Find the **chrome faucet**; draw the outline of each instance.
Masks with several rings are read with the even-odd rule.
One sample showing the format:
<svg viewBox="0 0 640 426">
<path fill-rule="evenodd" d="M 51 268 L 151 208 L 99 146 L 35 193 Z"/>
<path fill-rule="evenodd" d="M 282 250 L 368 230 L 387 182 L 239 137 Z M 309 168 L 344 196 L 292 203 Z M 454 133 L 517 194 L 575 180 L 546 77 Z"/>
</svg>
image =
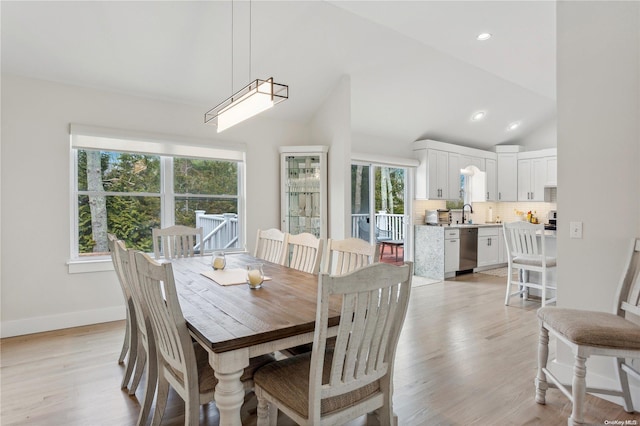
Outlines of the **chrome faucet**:
<svg viewBox="0 0 640 426">
<path fill-rule="evenodd" d="M 465 222 L 465 207 L 468 206 L 470 207 L 469 213 L 473 213 L 473 209 L 471 204 L 464 204 L 462 208 L 462 224 L 466 223 Z"/>
</svg>

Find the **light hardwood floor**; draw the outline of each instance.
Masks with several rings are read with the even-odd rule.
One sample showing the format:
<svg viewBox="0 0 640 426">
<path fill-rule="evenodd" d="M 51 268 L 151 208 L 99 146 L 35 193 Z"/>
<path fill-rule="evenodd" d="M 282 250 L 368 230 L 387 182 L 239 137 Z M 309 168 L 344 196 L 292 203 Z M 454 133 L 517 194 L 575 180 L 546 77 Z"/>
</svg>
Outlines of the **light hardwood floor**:
<svg viewBox="0 0 640 426">
<path fill-rule="evenodd" d="M 402 425 L 565 425 L 572 406 L 557 390 L 549 390 L 545 407 L 534 402 L 534 380 L 536 368 L 537 324 L 534 313 L 540 304 L 529 300 L 504 307 L 504 279 L 481 274 L 463 275 L 454 280 L 413 288 L 407 317 L 399 345 L 395 373 L 395 410 Z M 119 387 L 124 369 L 117 361 L 124 333 L 124 321 L 116 322 L 1 340 L 1 425 L 134 425 L 140 404 Z M 595 397 L 587 396 L 585 419 L 601 426 L 607 421 L 640 420 L 640 414 L 628 414 L 619 406 Z M 179 425 L 183 423 L 183 404 L 179 397 L 172 393 L 162 425 Z M 201 425 L 218 425 L 218 418 L 215 404 L 201 408 Z M 366 424 L 363 418 L 352 422 L 352 426 Z M 248 417 L 247 424 L 255 425 L 255 417 Z M 141 397 L 144 386 L 138 388 L 137 397 Z M 288 425 L 292 423 L 283 417 L 281 424 Z"/>
</svg>

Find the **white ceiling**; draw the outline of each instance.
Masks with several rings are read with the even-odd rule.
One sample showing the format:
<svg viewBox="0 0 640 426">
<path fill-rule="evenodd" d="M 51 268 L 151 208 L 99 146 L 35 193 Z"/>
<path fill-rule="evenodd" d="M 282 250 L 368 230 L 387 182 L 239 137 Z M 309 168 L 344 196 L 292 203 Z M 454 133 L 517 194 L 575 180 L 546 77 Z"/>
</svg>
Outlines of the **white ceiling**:
<svg viewBox="0 0 640 426">
<path fill-rule="evenodd" d="M 352 125 L 353 131 L 408 143 L 425 137 L 482 148 L 519 140 L 555 118 L 555 1 L 253 1 L 249 26 L 249 2 L 235 0 L 234 10 L 234 91 L 248 83 L 250 79 L 274 77 L 275 81 L 289 85 L 290 99 L 263 114 L 270 119 L 308 121 L 343 74 L 351 76 Z M 1 2 L 2 72 L 134 94 L 201 106 L 204 112 L 231 95 L 231 1 L 45 2 Z M 477 110 L 488 111 L 483 122 L 470 122 L 470 116 Z M 484 31 L 495 35 L 487 42 L 477 42 L 475 36 Z M 519 129 L 507 133 L 506 126 L 513 121 L 523 121 Z M 249 72 L 249 27 L 251 31 L 251 76 Z"/>
</svg>

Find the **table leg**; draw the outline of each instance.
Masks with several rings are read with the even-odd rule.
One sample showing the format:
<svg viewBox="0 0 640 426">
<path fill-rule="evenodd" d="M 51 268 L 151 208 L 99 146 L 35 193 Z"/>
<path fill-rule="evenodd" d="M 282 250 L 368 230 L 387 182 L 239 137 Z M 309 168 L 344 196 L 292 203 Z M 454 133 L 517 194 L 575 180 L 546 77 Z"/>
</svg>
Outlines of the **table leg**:
<svg viewBox="0 0 640 426">
<path fill-rule="evenodd" d="M 218 383 L 215 389 L 214 397 L 220 416 L 219 424 L 222 426 L 241 426 L 240 410 L 243 403 L 245 394 L 243 385 L 240 380 L 243 373 L 244 368 L 249 365 L 248 349 L 229 352 L 218 354 L 214 353 L 210 353 L 210 363 L 214 370 Z"/>
</svg>

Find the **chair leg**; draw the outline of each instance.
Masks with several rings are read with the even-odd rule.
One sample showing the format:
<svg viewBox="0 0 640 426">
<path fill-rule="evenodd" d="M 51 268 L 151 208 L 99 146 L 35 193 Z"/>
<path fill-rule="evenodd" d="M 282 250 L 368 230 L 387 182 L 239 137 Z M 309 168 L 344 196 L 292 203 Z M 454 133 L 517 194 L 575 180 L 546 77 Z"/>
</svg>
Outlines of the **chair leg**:
<svg viewBox="0 0 640 426">
<path fill-rule="evenodd" d="M 129 395 L 134 395 L 136 391 L 140 381 L 146 365 L 147 361 L 147 354 L 142 343 L 141 340 L 138 344 L 137 352 L 138 354 L 136 361 L 135 372 L 131 384 L 129 388 Z"/>
<path fill-rule="evenodd" d="M 186 395 L 185 406 L 185 426 L 198 426 L 200 419 L 200 398 L 196 387 L 194 395 L 192 392 L 187 391 Z"/>
<path fill-rule="evenodd" d="M 277 407 L 273 404 L 269 404 L 267 400 L 263 394 L 262 389 L 256 387 L 255 394 L 258 401 L 257 410 L 257 426 L 275 426 L 277 423 L 277 417 L 278 411 Z"/>
<path fill-rule="evenodd" d="M 586 358 L 576 353 L 574 367 L 574 373 L 572 385 L 572 394 L 573 404 L 571 417 L 568 420 L 568 425 L 575 426 L 582 425 L 584 424 L 583 413 L 584 402 L 586 395 Z"/>
<path fill-rule="evenodd" d="M 547 276 L 546 278 L 546 268 L 543 267 L 541 274 L 541 283 L 542 287 L 541 294 L 541 307 L 544 307 L 547 299 L 546 294 L 547 290 L 546 285 Z"/>
<path fill-rule="evenodd" d="M 147 424 L 148 419 L 153 401 L 158 379 L 157 354 L 156 356 L 155 350 L 152 349 L 147 358 L 148 358 L 146 365 L 147 375 L 147 380 L 144 392 L 142 404 L 137 425 L 142 426 Z"/>
<path fill-rule="evenodd" d="M 540 326 L 538 352 L 538 366 L 536 380 L 535 379 L 536 390 L 535 401 L 539 404 L 546 404 L 546 391 L 548 388 L 548 384 L 546 379 L 546 375 L 543 370 L 546 368 L 548 360 L 548 352 L 549 336 L 548 331 L 541 322 Z"/>
<path fill-rule="evenodd" d="M 622 369 L 622 365 L 626 360 L 623 358 L 616 358 L 615 362 L 616 364 L 616 370 L 621 388 L 624 402 L 623 406 L 625 411 L 629 413 L 634 413 L 633 401 L 631 397 L 628 379 L 627 373 Z"/>
<path fill-rule="evenodd" d="M 509 262 L 508 268 L 507 285 L 506 289 L 505 302 L 505 306 L 509 306 L 510 294 L 510 290 L 512 283 L 512 279 L 513 269 L 510 263 Z"/>
<path fill-rule="evenodd" d="M 134 324 L 134 328 L 131 328 L 129 332 L 129 355 L 125 371 L 121 385 L 121 390 L 127 387 L 131 378 L 134 368 L 138 361 L 139 349 L 137 329 Z"/>
<path fill-rule="evenodd" d="M 126 321 L 125 334 L 122 349 L 118 359 L 118 364 L 122 364 L 130 348 L 130 340 L 131 320 L 128 308 L 126 311 Z"/>
<path fill-rule="evenodd" d="M 151 426 L 160 426 L 162 419 L 166 406 L 168 397 L 169 389 L 169 384 L 167 380 L 159 372 L 158 377 L 156 400 L 156 405 L 152 419 Z M 159 365 L 158 368 L 162 368 Z"/>
</svg>

